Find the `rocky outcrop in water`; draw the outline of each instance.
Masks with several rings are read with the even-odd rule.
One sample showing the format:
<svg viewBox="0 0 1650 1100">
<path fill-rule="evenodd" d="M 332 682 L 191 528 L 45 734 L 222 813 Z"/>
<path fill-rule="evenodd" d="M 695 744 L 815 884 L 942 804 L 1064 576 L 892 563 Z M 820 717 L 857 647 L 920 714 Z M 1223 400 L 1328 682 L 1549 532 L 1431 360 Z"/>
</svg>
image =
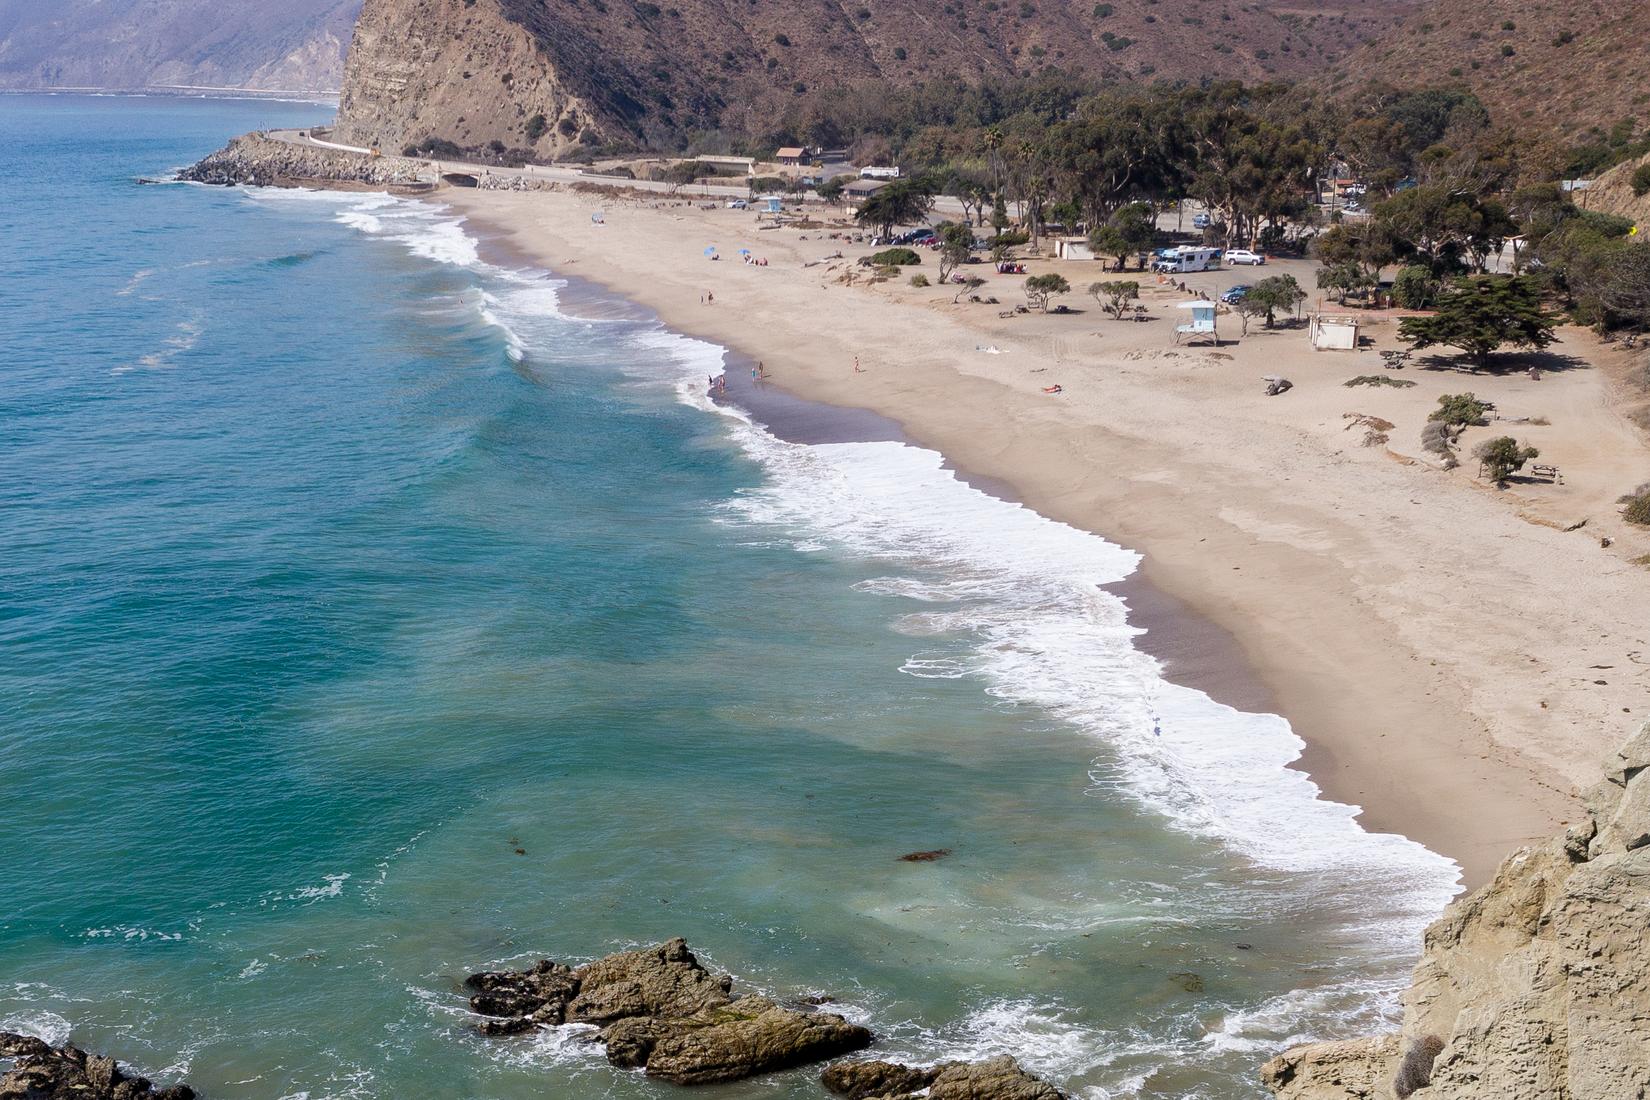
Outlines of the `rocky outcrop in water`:
<svg viewBox="0 0 1650 1100">
<path fill-rule="evenodd" d="M 885 1061 L 840 1062 L 825 1070 L 820 1080 L 829 1091 L 852 1100 L 908 1100 L 925 1091 L 929 1100 L 1064 1100 L 1065 1093 L 1024 1071 L 1013 1058 L 1005 1055 L 977 1062 L 948 1062 L 924 1069 Z"/>
<path fill-rule="evenodd" d="M 1642 1100 L 1650 1096 L 1650 773 L 1650 726 L 1646 726 L 1607 763 L 1605 780 L 1586 795 L 1586 818 L 1541 846 L 1519 850 L 1503 862 L 1491 883 L 1452 905 L 1426 932 L 1423 957 L 1407 995 L 1402 1034 L 1295 1048 L 1266 1063 L 1261 1079 L 1283 1100 Z"/>
<path fill-rule="evenodd" d="M 179 180 L 218 185 L 281 186 L 353 185 L 378 188 L 405 188 L 433 184 L 434 172 L 420 160 L 394 156 L 368 156 L 364 154 L 276 140 L 256 132 L 233 139 L 228 146 L 178 173 Z"/>
<path fill-rule="evenodd" d="M 612 955 L 575 969 L 546 959 L 523 971 L 477 973 L 467 980 L 472 1010 L 488 1018 L 480 1024 L 483 1034 L 506 1035 L 566 1024 L 596 1025 L 611 1064 L 627 1068 L 643 1068 L 648 1076 L 686 1085 L 726 1082 L 823 1060 L 862 1049 L 873 1041 L 870 1031 L 835 1014 L 786 1008 L 759 996 L 733 997 L 731 976 L 713 974 L 700 964 L 683 940 L 677 938 L 654 947 Z"/>
<path fill-rule="evenodd" d="M 0 1031 L 0 1059 L 14 1059 L 14 1066 L 0 1078 L 0 1100 L 194 1100 L 195 1093 L 185 1085 L 157 1088 L 144 1078 L 125 1075 L 113 1058 L 89 1053 L 70 1045 L 55 1047 L 38 1038 Z"/>
</svg>

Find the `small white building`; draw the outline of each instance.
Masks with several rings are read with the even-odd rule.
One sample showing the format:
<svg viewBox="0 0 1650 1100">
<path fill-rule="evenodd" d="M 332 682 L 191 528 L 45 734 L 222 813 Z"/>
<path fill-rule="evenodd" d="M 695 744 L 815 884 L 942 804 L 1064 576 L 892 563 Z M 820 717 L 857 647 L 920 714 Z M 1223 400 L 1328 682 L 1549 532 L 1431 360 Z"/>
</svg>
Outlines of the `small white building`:
<svg viewBox="0 0 1650 1100">
<path fill-rule="evenodd" d="M 1085 238 L 1059 238 L 1055 243 L 1055 253 L 1057 258 L 1067 260 L 1094 260 L 1098 258 L 1093 249 Z"/>
<path fill-rule="evenodd" d="M 1310 318 L 1309 331 L 1311 345 L 1314 351 L 1333 350 L 1358 350 L 1360 333 L 1360 323 L 1356 318 L 1348 316 L 1329 316 L 1315 314 Z"/>
<path fill-rule="evenodd" d="M 865 166 L 860 169 L 859 175 L 862 180 L 894 180 L 900 178 L 901 172 L 899 166 Z"/>
</svg>

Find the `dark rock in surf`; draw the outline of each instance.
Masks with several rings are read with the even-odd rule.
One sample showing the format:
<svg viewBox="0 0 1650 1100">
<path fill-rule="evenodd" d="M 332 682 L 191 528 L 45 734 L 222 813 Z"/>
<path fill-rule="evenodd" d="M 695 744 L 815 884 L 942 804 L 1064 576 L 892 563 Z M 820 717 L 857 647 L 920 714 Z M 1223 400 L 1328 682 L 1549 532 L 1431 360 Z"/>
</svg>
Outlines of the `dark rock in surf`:
<svg viewBox="0 0 1650 1100">
<path fill-rule="evenodd" d="M 610 1063 L 625 1068 L 642 1068 L 651 1076 L 682 1084 L 705 1084 L 737 1080 L 861 1050 L 872 1042 L 871 1032 L 836 1015 L 782 1006 L 753 995 L 733 1000 L 731 976 L 713 974 L 700 964 L 682 939 L 675 939 L 650 948 L 616 954 L 575 969 L 545 959 L 524 971 L 478 973 L 467 979 L 473 1010 L 488 1017 L 480 1026 L 484 1035 L 507 1035 L 560 1024 L 598 1025 Z"/>
<path fill-rule="evenodd" d="M 0 1031 L 0 1058 L 14 1060 L 13 1067 L 0 1078 L 0 1100 L 170 1100 L 194 1100 L 194 1092 L 183 1084 L 157 1089 L 145 1078 L 127 1075 L 112 1058 L 88 1053 L 71 1045 L 55 1047 L 37 1038 Z"/>
<path fill-rule="evenodd" d="M 911 852 L 899 857 L 900 862 L 932 862 L 945 858 L 951 854 L 951 850 L 946 848 Z"/>
<path fill-rule="evenodd" d="M 821 1082 L 828 1091 L 852 1100 L 866 1100 L 877 1097 L 896 1097 L 918 1092 L 929 1087 L 940 1072 L 939 1067 L 924 1069 L 881 1060 L 838 1062 L 828 1067 L 821 1076 Z"/>
<path fill-rule="evenodd" d="M 1012 1057 L 1006 1055 L 978 1062 L 947 1062 L 925 1069 L 882 1061 L 840 1063 L 827 1068 L 820 1081 L 828 1090 L 851 1100 L 867 1100 L 877 1097 L 899 1100 L 926 1089 L 929 1100 L 1065 1100 L 1065 1094 L 1050 1084 L 1024 1071 Z"/>
</svg>

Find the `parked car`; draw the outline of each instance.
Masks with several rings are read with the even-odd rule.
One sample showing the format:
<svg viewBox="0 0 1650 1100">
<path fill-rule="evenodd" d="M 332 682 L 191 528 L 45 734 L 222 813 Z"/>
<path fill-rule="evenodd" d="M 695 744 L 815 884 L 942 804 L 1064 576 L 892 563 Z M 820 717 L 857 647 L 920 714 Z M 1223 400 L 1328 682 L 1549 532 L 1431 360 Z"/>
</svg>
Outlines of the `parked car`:
<svg viewBox="0 0 1650 1100">
<path fill-rule="evenodd" d="M 1232 249 L 1226 251 L 1223 258 L 1224 263 L 1230 265 L 1251 265 L 1256 266 L 1265 264 L 1266 260 L 1262 254 L 1246 249 Z"/>
<path fill-rule="evenodd" d="M 1246 296 L 1252 288 L 1249 284 L 1236 284 L 1220 295 L 1220 300 L 1224 303 L 1230 305 L 1236 304 L 1239 300 Z"/>
<path fill-rule="evenodd" d="M 927 244 L 937 240 L 939 235 L 931 227 L 922 227 L 905 232 L 895 237 L 892 242 L 898 245 Z"/>
<path fill-rule="evenodd" d="M 727 204 L 727 208 L 732 209 L 747 209 L 749 204 L 746 199 L 732 199 Z"/>
<path fill-rule="evenodd" d="M 1209 214 L 1200 212 L 1194 216 L 1192 222 L 1195 229 L 1208 229 L 1213 223 Z"/>
</svg>

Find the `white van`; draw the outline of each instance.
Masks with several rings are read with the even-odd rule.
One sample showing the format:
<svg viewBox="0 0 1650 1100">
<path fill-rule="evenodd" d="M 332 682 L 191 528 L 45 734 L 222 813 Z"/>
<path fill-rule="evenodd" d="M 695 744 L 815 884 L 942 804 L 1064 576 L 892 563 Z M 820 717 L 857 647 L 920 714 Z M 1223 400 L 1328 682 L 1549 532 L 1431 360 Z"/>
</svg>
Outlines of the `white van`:
<svg viewBox="0 0 1650 1100">
<path fill-rule="evenodd" d="M 1173 250 L 1170 254 L 1162 256 L 1153 264 L 1153 270 L 1160 273 L 1173 274 L 1197 272 L 1220 269 L 1222 260 L 1222 250 L 1214 248 L 1182 247 Z"/>
</svg>

